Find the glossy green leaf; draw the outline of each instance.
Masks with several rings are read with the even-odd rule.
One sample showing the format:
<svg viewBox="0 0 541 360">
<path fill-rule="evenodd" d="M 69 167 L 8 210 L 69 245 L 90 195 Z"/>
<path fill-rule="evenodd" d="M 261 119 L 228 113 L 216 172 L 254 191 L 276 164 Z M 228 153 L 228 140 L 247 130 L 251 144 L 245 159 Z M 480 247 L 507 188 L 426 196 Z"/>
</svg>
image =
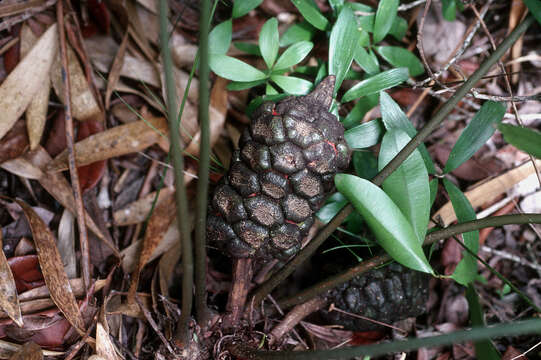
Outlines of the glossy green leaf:
<svg viewBox="0 0 541 360">
<path fill-rule="evenodd" d="M 358 44 L 360 32 L 357 29 L 357 24 L 352 10 L 348 7 L 343 7 L 339 15 L 337 20 L 332 29 L 329 42 L 329 75 L 336 75 L 335 86 L 335 95 L 338 90 L 351 65 Z"/>
<path fill-rule="evenodd" d="M 486 101 L 463 131 L 451 151 L 444 169 L 446 173 L 453 171 L 465 162 L 487 142 L 496 130 L 494 125 L 501 122 L 506 111 L 505 105 L 492 101 Z"/>
<path fill-rule="evenodd" d="M 285 69 L 297 64 L 303 60 L 313 48 L 313 43 L 306 41 L 302 41 L 294 44 L 287 48 L 281 55 L 276 62 L 274 66 L 273 70 Z"/>
<path fill-rule="evenodd" d="M 368 95 L 380 92 L 381 91 L 398 85 L 407 80 L 409 76 L 407 68 L 396 68 L 380 73 L 360 82 L 348 90 L 344 95 L 341 102 L 346 102 Z"/>
<path fill-rule="evenodd" d="M 299 95 L 305 95 L 310 91 L 312 87 L 312 83 L 308 81 L 303 79 L 290 76 L 272 75 L 271 78 L 277 85 L 285 91 L 290 94 Z"/>
<path fill-rule="evenodd" d="M 436 198 L 437 193 L 438 189 L 438 185 L 439 183 L 438 178 L 434 178 L 429 182 L 430 192 L 430 207 L 431 209 L 433 205 Z"/>
<path fill-rule="evenodd" d="M 420 243 L 410 223 L 399 209 L 384 191 L 369 181 L 350 174 L 336 174 L 335 179 L 336 187 L 353 205 L 362 216 L 380 244 L 390 256 L 403 265 L 412 269 L 433 274 L 433 271 L 426 258 Z"/>
<path fill-rule="evenodd" d="M 371 75 L 379 73 L 379 65 L 376 59 L 367 52 L 362 46 L 358 46 L 355 53 L 354 58 L 355 61 L 366 73 Z"/>
<path fill-rule="evenodd" d="M 235 48 L 248 54 L 256 56 L 261 56 L 261 53 L 258 45 L 254 43 L 248 42 L 234 42 L 233 44 Z"/>
<path fill-rule="evenodd" d="M 386 178 L 382 185 L 384 190 L 399 208 L 412 226 L 421 244 L 423 244 L 429 220 L 430 204 L 430 191 L 428 173 L 421 155 L 418 149 L 415 149 L 413 153 L 390 175 Z M 399 129 L 391 129 L 385 133 L 381 144 L 378 167 L 380 171 L 386 166 L 411 139 L 405 132 Z"/>
<path fill-rule="evenodd" d="M 280 46 L 284 47 L 300 41 L 308 41 L 312 39 L 314 35 L 318 30 L 311 25 L 306 21 L 302 21 L 302 22 L 291 25 L 282 35 L 279 42 Z"/>
<path fill-rule="evenodd" d="M 243 16 L 253 9 L 260 5 L 261 4 L 263 0 L 242 0 L 240 1 L 235 1 L 233 5 L 232 16 L 233 18 L 237 18 Z"/>
<path fill-rule="evenodd" d="M 371 151 L 354 151 L 352 158 L 353 166 L 357 175 L 362 178 L 369 180 L 373 178 L 377 175 L 378 171 L 378 161 L 373 152 Z"/>
<path fill-rule="evenodd" d="M 243 81 L 245 82 L 265 79 L 268 76 L 254 67 L 235 58 L 226 55 L 218 54 L 210 54 L 209 59 L 209 64 L 212 71 L 224 78 L 236 81 Z"/>
<path fill-rule="evenodd" d="M 327 203 L 322 207 L 320 209 L 316 214 L 318 218 L 323 224 L 327 224 L 333 217 L 337 215 L 340 210 L 347 205 L 348 201 L 344 199 L 340 201 L 331 201 Z"/>
<path fill-rule="evenodd" d="M 271 69 L 275 62 L 278 54 L 279 47 L 279 43 L 278 22 L 276 18 L 271 18 L 265 22 L 261 29 L 259 37 L 259 47 L 263 58 L 268 68 Z"/>
<path fill-rule="evenodd" d="M 541 159 L 541 133 L 537 131 L 527 128 L 506 124 L 498 124 L 498 130 L 500 130 L 504 136 L 505 141 L 511 144 L 517 148 L 537 158 Z"/>
<path fill-rule="evenodd" d="M 476 219 L 476 214 L 469 201 L 459 188 L 455 186 L 452 182 L 444 178 L 443 183 L 451 201 L 455 213 L 459 222 L 464 222 L 474 220 Z M 463 259 L 460 261 L 451 277 L 460 284 L 466 286 L 474 281 L 477 276 L 477 260 L 467 252 L 463 250 Z M 473 231 L 462 234 L 465 246 L 474 253 L 477 254 L 479 246 L 479 231 Z"/>
<path fill-rule="evenodd" d="M 374 22 L 374 43 L 380 42 L 389 32 L 396 17 L 399 3 L 399 0 L 381 0 L 378 5 Z"/>
<path fill-rule="evenodd" d="M 410 75 L 414 77 L 420 75 L 424 73 L 424 68 L 420 60 L 411 52 L 406 49 L 401 47 L 391 46 L 380 46 L 376 47 L 376 51 L 389 63 L 395 67 L 407 67 Z"/>
<path fill-rule="evenodd" d="M 276 95 L 280 93 L 269 83 L 267 83 L 266 86 L 265 94 L 268 95 Z"/>
<path fill-rule="evenodd" d="M 445 20 L 450 21 L 450 22 L 455 21 L 456 17 L 456 0 L 442 0 L 442 13 Z"/>
<path fill-rule="evenodd" d="M 532 14 L 539 24 L 541 24 L 541 0 L 523 0 L 524 3 L 528 8 L 531 14 Z"/>
<path fill-rule="evenodd" d="M 382 123 L 380 119 L 375 119 L 359 125 L 345 131 L 344 137 L 348 145 L 351 149 L 361 149 L 376 145 L 380 141 L 382 136 L 385 131 Z"/>
<path fill-rule="evenodd" d="M 290 0 L 297 8 L 304 18 L 313 26 L 320 30 L 324 31 L 328 26 L 329 22 L 321 12 L 313 0 Z"/>
<path fill-rule="evenodd" d="M 341 10 L 341 9 L 344 4 L 344 1 L 346 0 L 329 0 L 329 5 L 330 3 L 331 7 L 334 11 L 338 11 Z"/>
<path fill-rule="evenodd" d="M 227 89 L 233 91 L 239 91 L 247 89 L 264 84 L 264 83 L 268 80 L 264 79 L 263 80 L 259 80 L 246 82 L 233 81 L 227 85 Z"/>
<path fill-rule="evenodd" d="M 216 54 L 221 54 L 225 55 L 229 48 L 231 42 L 232 36 L 232 20 L 230 19 L 223 22 L 214 27 L 212 31 L 209 34 L 209 39 L 208 37 L 209 45 L 209 52 Z"/>
<path fill-rule="evenodd" d="M 400 107 L 386 92 L 380 92 L 380 107 L 383 123 L 386 129 L 397 128 L 401 129 L 412 138 L 417 134 L 417 131 Z M 424 144 L 422 144 L 418 147 L 425 162 L 426 168 L 430 174 L 436 173 L 433 162 Z"/>
<path fill-rule="evenodd" d="M 469 284 L 466 290 L 466 300 L 467 298 L 471 325 L 477 327 L 481 327 L 486 325 L 484 318 L 484 316 L 478 295 L 475 290 L 473 284 Z M 499 353 L 490 340 L 483 340 L 474 343 L 476 358 L 480 360 L 498 360 L 502 358 Z"/>
<path fill-rule="evenodd" d="M 406 34 L 408 27 L 408 23 L 404 18 L 397 16 L 394 21 L 389 32 L 389 34 L 399 41 L 403 39 Z"/>
<path fill-rule="evenodd" d="M 347 129 L 359 125 L 366 113 L 372 109 L 378 104 L 380 94 L 376 93 L 371 95 L 366 96 L 358 100 L 352 110 L 348 114 L 342 121 L 343 126 Z"/>
</svg>

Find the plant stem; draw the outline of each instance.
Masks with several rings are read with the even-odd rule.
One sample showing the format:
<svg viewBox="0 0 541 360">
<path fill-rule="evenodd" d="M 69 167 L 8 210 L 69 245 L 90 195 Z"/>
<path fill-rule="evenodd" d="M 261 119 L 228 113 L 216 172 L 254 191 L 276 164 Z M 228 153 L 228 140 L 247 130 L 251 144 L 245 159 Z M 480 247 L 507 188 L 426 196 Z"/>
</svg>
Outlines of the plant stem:
<svg viewBox="0 0 541 360">
<path fill-rule="evenodd" d="M 374 268 L 392 260 L 389 255 L 384 254 L 362 262 L 351 268 L 341 273 L 328 278 L 321 282 L 306 289 L 295 295 L 277 302 L 281 308 L 287 308 L 307 301 L 321 294 Z M 514 214 L 510 215 L 495 216 L 452 225 L 446 228 L 432 232 L 425 237 L 424 246 L 432 244 L 440 240 L 445 239 L 463 233 L 477 230 L 488 227 L 494 227 L 513 224 L 541 223 L 541 214 Z"/>
<path fill-rule="evenodd" d="M 455 93 L 440 109 L 435 115 L 403 149 L 380 171 L 372 181 L 376 185 L 380 186 L 387 177 L 400 166 L 400 165 L 446 117 L 456 106 L 465 95 L 488 71 L 499 59 L 527 29 L 534 21 L 533 16 L 529 16 L 521 23 L 507 36 L 496 50 L 482 63 L 478 69 Z M 254 294 L 254 304 L 258 304 L 277 286 L 283 281 L 301 264 L 311 256 L 353 210 L 352 204 L 348 204 L 330 221 L 304 249 L 300 251 L 298 255 L 272 277 L 258 288 Z"/>
<path fill-rule="evenodd" d="M 207 296 L 206 281 L 206 224 L 210 158 L 209 102 L 209 88 L 208 84 L 209 74 L 208 38 L 210 23 L 209 19 L 210 15 L 210 4 L 209 0 L 204 0 L 200 2 L 199 55 L 200 55 L 199 74 L 200 83 L 199 88 L 199 110 L 198 110 L 200 130 L 200 143 L 199 166 L 197 190 L 197 209 L 195 229 L 195 297 L 197 320 L 200 326 L 204 326 L 206 322 L 208 311 L 206 300 Z"/>
<path fill-rule="evenodd" d="M 176 121 L 178 112 L 177 98 L 176 89 L 173 76 L 173 68 L 171 55 L 169 47 L 169 42 L 167 26 L 168 22 L 168 5 L 167 0 L 160 0 L 159 5 L 160 43 L 167 97 L 167 111 L 170 130 L 170 136 L 173 165 L 175 172 L 175 177 L 177 212 L 177 220 L 181 237 L 182 247 L 182 264 L 183 268 L 182 289 L 182 304 L 181 315 L 177 325 L 175 340 L 179 346 L 187 346 L 189 340 L 188 333 L 188 323 L 190 318 L 192 305 L 193 275 L 193 261 L 192 246 L 188 222 L 188 210 L 186 190 L 184 186 L 184 163 L 181 148 L 181 141 L 179 133 L 179 123 Z"/>
</svg>

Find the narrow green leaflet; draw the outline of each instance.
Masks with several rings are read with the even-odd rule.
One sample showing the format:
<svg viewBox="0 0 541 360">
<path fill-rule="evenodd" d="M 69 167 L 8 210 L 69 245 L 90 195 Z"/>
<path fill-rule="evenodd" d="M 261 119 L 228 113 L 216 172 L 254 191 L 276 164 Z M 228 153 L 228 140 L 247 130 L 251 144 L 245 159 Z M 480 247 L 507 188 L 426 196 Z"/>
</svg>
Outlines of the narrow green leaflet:
<svg viewBox="0 0 541 360">
<path fill-rule="evenodd" d="M 316 214 L 318 218 L 323 224 L 327 224 L 341 209 L 347 205 L 348 201 L 344 199 L 339 201 L 331 201 L 324 205 Z"/>
<path fill-rule="evenodd" d="M 278 52 L 279 47 L 279 43 L 278 22 L 276 18 L 271 18 L 262 26 L 259 37 L 259 47 L 263 58 L 268 68 L 271 69 L 276 59 Z"/>
<path fill-rule="evenodd" d="M 385 131 L 382 123 L 380 119 L 376 119 L 363 123 L 350 129 L 345 131 L 344 137 L 348 145 L 351 149 L 361 149 L 376 145 L 380 141 L 382 136 Z"/>
<path fill-rule="evenodd" d="M 442 11 L 444 19 L 451 22 L 455 20 L 456 18 L 456 12 L 457 8 L 456 4 L 456 0 L 442 0 Z"/>
<path fill-rule="evenodd" d="M 267 77 L 264 73 L 252 66 L 230 56 L 219 54 L 211 54 L 209 58 L 209 65 L 213 72 L 222 77 L 230 80 L 247 82 L 265 79 Z"/>
<path fill-rule="evenodd" d="M 276 95 L 280 93 L 269 83 L 266 84 L 266 89 L 265 94 L 268 95 Z"/>
<path fill-rule="evenodd" d="M 271 78 L 277 85 L 285 91 L 290 94 L 299 95 L 305 95 L 310 91 L 312 87 L 312 83 L 306 80 L 299 78 L 288 76 L 276 75 L 272 75 Z"/>
<path fill-rule="evenodd" d="M 243 16 L 253 9 L 260 5 L 261 4 L 263 0 L 242 0 L 240 1 L 235 1 L 233 5 L 232 16 L 233 18 L 237 18 Z"/>
<path fill-rule="evenodd" d="M 284 47 L 300 41 L 307 41 L 311 40 L 314 35 L 318 30 L 305 21 L 301 21 L 303 22 L 292 24 L 282 35 L 279 42 L 280 46 Z"/>
<path fill-rule="evenodd" d="M 397 128 L 403 130 L 406 134 L 412 138 L 417 134 L 417 131 L 400 107 L 386 92 L 380 92 L 380 106 L 383 123 L 386 129 Z M 431 174 L 435 173 L 435 170 L 433 162 L 424 144 L 422 144 L 418 147 L 425 162 L 428 172 Z"/>
<path fill-rule="evenodd" d="M 389 32 L 396 17 L 399 3 L 399 0 L 381 0 L 378 5 L 374 22 L 374 43 L 380 42 Z"/>
<path fill-rule="evenodd" d="M 352 10 L 348 7 L 343 7 L 339 15 L 337 20 L 332 29 L 329 42 L 329 75 L 336 75 L 335 86 L 335 93 L 337 92 L 351 65 L 358 43 L 360 34 L 357 28 L 357 23 Z"/>
<path fill-rule="evenodd" d="M 209 52 L 216 54 L 220 54 L 225 55 L 229 48 L 231 42 L 232 36 L 232 20 L 230 19 L 223 22 L 214 27 L 212 31 L 209 34 Z"/>
<path fill-rule="evenodd" d="M 469 284 L 466 290 L 466 297 L 468 304 L 471 325 L 478 327 L 486 326 L 484 319 L 484 316 L 478 295 L 475 290 L 473 284 Z M 480 360 L 498 360 L 502 358 L 499 353 L 491 341 L 489 339 L 480 341 L 474 343 L 476 358 Z"/>
<path fill-rule="evenodd" d="M 452 182 L 444 178 L 443 183 L 451 201 L 454 210 L 457 216 L 458 222 L 464 222 L 474 220 L 476 219 L 476 214 L 469 201 L 459 188 L 455 186 Z M 463 259 L 460 261 L 451 277 L 460 284 L 466 286 L 474 281 L 477 276 L 477 260 L 467 252 L 463 250 Z M 465 246 L 476 254 L 478 253 L 479 243 L 479 231 L 473 231 L 462 234 Z"/>
<path fill-rule="evenodd" d="M 353 166 L 357 175 L 362 178 L 369 180 L 373 178 L 377 175 L 378 171 L 378 161 L 375 155 L 370 151 L 354 151 L 352 158 Z"/>
<path fill-rule="evenodd" d="M 274 70 L 286 69 L 302 61 L 308 54 L 312 50 L 313 46 L 312 42 L 306 41 L 301 41 L 292 45 L 283 52 L 276 62 L 274 66 Z"/>
<path fill-rule="evenodd" d="M 358 125 L 361 121 L 367 112 L 374 108 L 378 104 L 379 98 L 379 93 L 366 96 L 358 100 L 353 108 L 344 119 L 341 120 L 344 127 L 347 129 Z"/>
<path fill-rule="evenodd" d="M 403 38 L 406 34 L 408 27 L 408 23 L 404 18 L 397 16 L 394 21 L 390 30 L 389 29 L 389 34 L 399 41 L 403 39 Z"/>
<path fill-rule="evenodd" d="M 357 64 L 368 74 L 373 75 L 379 73 L 379 65 L 376 59 L 369 54 L 362 46 L 358 46 L 355 52 L 354 59 Z"/>
<path fill-rule="evenodd" d="M 539 24 L 541 24 L 541 0 L 523 0 L 524 3 L 528 8 L 531 14 L 532 14 Z"/>
<path fill-rule="evenodd" d="M 389 63 L 395 67 L 407 67 L 410 75 L 414 77 L 420 75 L 424 73 L 424 68 L 420 60 L 411 52 L 401 47 L 391 46 L 379 46 L 375 49 L 380 55 L 384 59 Z"/>
<path fill-rule="evenodd" d="M 248 54 L 256 56 L 261 56 L 261 53 L 258 45 L 254 43 L 246 42 L 234 42 L 233 44 L 235 48 Z"/>
<path fill-rule="evenodd" d="M 262 79 L 264 80 L 260 80 L 245 82 L 233 81 L 226 86 L 227 89 L 233 91 L 239 91 L 251 88 L 265 83 L 267 79 Z"/>
<path fill-rule="evenodd" d="M 336 187 L 353 205 L 362 216 L 380 244 L 390 256 L 403 265 L 412 269 L 432 274 L 433 271 L 426 258 L 420 243 L 412 227 L 401 211 L 383 190 L 367 180 L 348 174 L 336 174 L 335 179 Z"/>
<path fill-rule="evenodd" d="M 418 149 L 414 149 L 416 150 L 390 175 L 385 180 L 382 185 L 384 191 L 394 202 L 409 221 L 418 238 L 420 245 L 424 242 L 426 232 L 429 220 L 430 206 L 430 191 L 428 175 L 423 159 Z M 381 145 L 378 168 L 381 171 L 411 139 L 405 132 L 399 129 L 391 129 L 385 133 Z"/>
<path fill-rule="evenodd" d="M 430 207 L 431 209 L 433 205 L 437 194 L 438 186 L 438 178 L 434 178 L 429 182 L 430 192 Z"/>
<path fill-rule="evenodd" d="M 329 22 L 321 12 L 313 0 L 290 0 L 297 8 L 304 18 L 312 25 L 318 29 L 324 31 L 328 26 Z"/>
<path fill-rule="evenodd" d="M 348 90 L 344 95 L 341 102 L 347 102 L 361 97 L 380 92 L 381 91 L 398 85 L 407 80 L 409 76 L 407 68 L 398 68 L 394 69 L 391 69 L 376 75 L 360 82 Z"/>
<path fill-rule="evenodd" d="M 490 101 L 486 101 L 463 131 L 451 151 L 447 162 L 444 169 L 446 173 L 453 171 L 466 161 L 486 143 L 495 132 L 494 124 L 498 123 L 502 120 L 506 110 L 505 106 L 498 102 Z"/>
<path fill-rule="evenodd" d="M 500 130 L 504 136 L 505 141 L 506 141 L 514 146 L 519 149 L 526 152 L 535 157 L 541 159 L 541 133 L 537 131 L 527 128 L 506 124 L 498 124 L 498 130 Z"/>
</svg>

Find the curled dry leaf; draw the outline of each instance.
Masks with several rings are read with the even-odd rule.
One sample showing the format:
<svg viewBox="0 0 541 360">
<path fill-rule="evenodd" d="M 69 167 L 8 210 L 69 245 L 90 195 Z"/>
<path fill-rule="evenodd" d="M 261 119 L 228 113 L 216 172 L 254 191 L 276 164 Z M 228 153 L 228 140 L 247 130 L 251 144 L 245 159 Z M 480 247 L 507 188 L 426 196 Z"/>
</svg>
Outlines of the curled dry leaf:
<svg viewBox="0 0 541 360">
<path fill-rule="evenodd" d="M 9 265 L 2 249 L 3 249 L 2 233 L 0 228 L 0 306 L 17 325 L 21 327 L 23 326 L 23 322 L 21 314 L 15 281 Z"/>
<path fill-rule="evenodd" d="M 126 52 L 126 48 L 128 41 L 128 32 L 126 32 L 123 37 L 122 41 L 114 58 L 108 78 L 107 83 L 107 87 L 105 97 L 105 108 L 109 110 L 111 96 L 118 82 L 120 75 L 120 71 L 123 65 Z"/>
<path fill-rule="evenodd" d="M 10 358 L 10 360 L 39 360 L 43 359 L 43 354 L 41 349 L 39 345 L 31 341 L 26 343 L 14 354 Z"/>
<path fill-rule="evenodd" d="M 33 150 L 38 146 L 42 136 L 46 122 L 47 117 L 48 103 L 50 91 L 50 76 L 48 72 L 40 87 L 31 101 L 26 111 L 26 122 L 30 146 L 30 149 Z M 23 24 L 21 31 L 21 55 L 25 56 L 36 42 L 37 38 L 26 24 Z"/>
<path fill-rule="evenodd" d="M 121 360 L 121 358 L 118 354 L 118 352 L 115 346 L 112 342 L 108 333 L 99 321 L 96 328 L 96 351 L 97 355 L 104 359 L 109 360 Z"/>
<path fill-rule="evenodd" d="M 79 331 L 84 333 L 84 322 L 63 266 L 61 258 L 56 245 L 56 241 L 51 231 L 30 206 L 20 200 L 15 200 L 22 208 L 31 228 L 38 255 L 40 265 L 46 284 L 50 291 L 52 299 L 69 322 Z"/>
<path fill-rule="evenodd" d="M 28 145 L 28 138 L 24 122 L 21 118 L 20 120 L 15 122 L 15 123 L 12 127 L 2 139 L 0 139 L 0 163 L 14 159 L 20 156 L 27 149 Z M 0 127 L 2 126 L 1 124 L 2 120 L 0 118 Z"/>
<path fill-rule="evenodd" d="M 26 109 L 47 77 L 54 59 L 55 54 L 57 54 L 58 39 L 56 31 L 57 27 L 55 23 L 44 33 L 24 58 L 20 61 L 15 69 L 9 74 L 0 87 L 0 109 L 2 109 L 2 117 L 0 121 L 0 138 L 2 138 L 11 128 Z"/>
<path fill-rule="evenodd" d="M 77 268 L 75 248 L 75 217 L 68 209 L 64 209 L 58 228 L 58 249 L 62 259 L 67 277 L 71 279 L 77 276 L 76 268 Z"/>
<path fill-rule="evenodd" d="M 99 161 L 140 151 L 158 142 L 161 137 L 167 137 L 167 124 L 164 118 L 150 118 L 115 127 L 93 135 L 75 144 L 76 162 L 78 166 L 90 164 Z M 68 169 L 67 161 L 68 155 L 66 149 L 47 166 L 47 170 L 53 172 L 62 171 Z"/>
</svg>

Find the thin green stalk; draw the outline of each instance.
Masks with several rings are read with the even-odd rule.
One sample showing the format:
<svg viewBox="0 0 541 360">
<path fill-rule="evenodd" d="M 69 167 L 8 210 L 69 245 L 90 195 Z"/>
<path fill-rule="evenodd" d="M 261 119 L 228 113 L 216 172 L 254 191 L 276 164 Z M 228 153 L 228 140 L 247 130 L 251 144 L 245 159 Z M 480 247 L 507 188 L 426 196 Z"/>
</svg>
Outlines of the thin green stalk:
<svg viewBox="0 0 541 360">
<path fill-rule="evenodd" d="M 486 73 L 526 30 L 535 20 L 529 15 L 525 20 L 518 25 L 503 41 L 497 49 L 482 63 L 478 69 L 455 93 L 440 109 L 436 114 L 419 132 L 376 176 L 372 181 L 376 185 L 380 186 L 387 177 L 400 166 L 403 161 L 430 135 L 433 130 L 437 128 L 445 118 L 455 107 L 458 103 L 466 94 Z M 254 294 L 254 304 L 259 304 L 261 300 L 267 296 L 270 292 L 290 275 L 294 270 L 314 253 L 324 241 L 328 238 L 353 210 L 352 204 L 348 204 L 338 213 L 296 257 L 268 280 L 259 287 Z"/>
<path fill-rule="evenodd" d="M 320 295 L 333 288 L 393 259 L 389 255 L 384 254 L 362 262 L 341 273 L 328 278 L 308 288 L 293 296 L 278 301 L 279 306 L 284 309 L 307 301 L 316 296 Z M 463 233 L 489 227 L 495 227 L 513 224 L 518 224 L 541 223 L 541 214 L 514 214 L 510 215 L 495 216 L 456 224 L 440 230 L 433 231 L 425 237 L 424 246 L 430 245 L 440 240 L 445 239 Z"/>
<path fill-rule="evenodd" d="M 171 149 L 173 164 L 175 171 L 175 177 L 177 212 L 177 220 L 181 236 L 183 273 L 182 284 L 182 304 L 181 315 L 177 325 L 177 330 L 175 335 L 175 339 L 179 345 L 187 346 L 189 340 L 188 323 L 190 318 L 193 298 L 192 292 L 193 286 L 193 253 L 188 220 L 188 208 L 186 190 L 184 184 L 184 163 L 181 148 L 181 141 L 179 133 L 179 123 L 176 121 L 178 112 L 177 98 L 176 89 L 173 76 L 173 67 L 169 44 L 167 27 L 168 21 L 168 5 L 167 0 L 160 0 L 159 5 L 160 41 L 161 52 L 166 84 L 168 119 L 170 130 Z"/>
<path fill-rule="evenodd" d="M 233 354 L 238 356 L 256 360 L 285 359 L 295 360 L 344 359 L 363 356 L 377 356 L 394 353 L 411 351 L 424 347 L 428 348 L 472 341 L 475 342 L 492 338 L 509 337 L 527 334 L 537 334 L 541 333 L 541 319 L 537 319 L 511 323 L 501 324 L 488 327 L 475 327 L 469 330 L 456 331 L 448 334 L 423 338 L 416 338 L 379 344 L 350 347 L 328 350 L 302 351 L 253 351 L 242 346 L 232 347 Z"/>
<path fill-rule="evenodd" d="M 199 107 L 200 143 L 199 168 L 197 190 L 197 214 L 195 228 L 195 293 L 196 311 L 198 323 L 203 327 L 206 322 L 208 311 L 206 301 L 207 297 L 206 282 L 206 227 L 207 205 L 210 161 L 210 141 L 209 118 L 209 88 L 208 84 L 209 74 L 209 53 L 208 45 L 210 5 L 209 0 L 202 0 L 200 4 L 199 52 L 200 56 L 199 77 L 200 81 L 199 90 Z"/>
</svg>

